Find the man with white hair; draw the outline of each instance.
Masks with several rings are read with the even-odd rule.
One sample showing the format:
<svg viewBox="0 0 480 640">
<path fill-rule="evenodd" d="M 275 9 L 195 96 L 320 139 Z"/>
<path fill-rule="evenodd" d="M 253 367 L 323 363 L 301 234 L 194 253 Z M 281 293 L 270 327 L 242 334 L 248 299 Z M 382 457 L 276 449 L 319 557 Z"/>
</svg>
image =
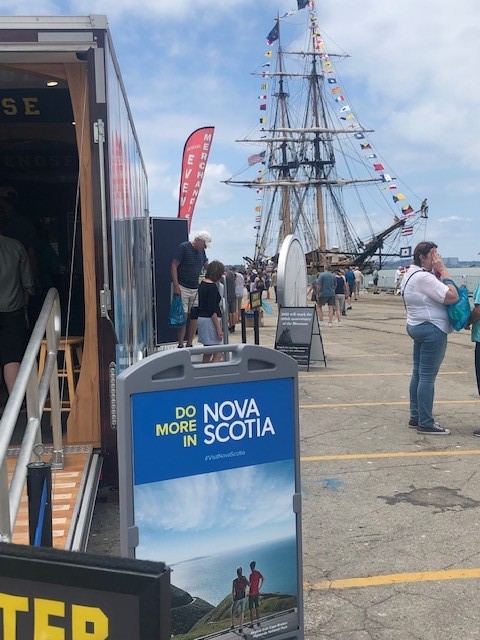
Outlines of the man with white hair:
<svg viewBox="0 0 480 640">
<path fill-rule="evenodd" d="M 190 318 L 191 309 L 198 305 L 198 289 L 200 272 L 207 266 L 208 261 L 205 250 L 211 243 L 211 235 L 206 231 L 199 231 L 193 235 L 193 240 L 181 243 L 175 252 L 171 265 L 171 272 L 174 295 L 181 296 L 183 308 L 188 324 L 188 332 L 186 342 L 187 347 L 191 346 L 196 332 L 197 320 Z M 179 348 L 183 347 L 187 327 L 187 322 L 177 330 Z"/>
</svg>

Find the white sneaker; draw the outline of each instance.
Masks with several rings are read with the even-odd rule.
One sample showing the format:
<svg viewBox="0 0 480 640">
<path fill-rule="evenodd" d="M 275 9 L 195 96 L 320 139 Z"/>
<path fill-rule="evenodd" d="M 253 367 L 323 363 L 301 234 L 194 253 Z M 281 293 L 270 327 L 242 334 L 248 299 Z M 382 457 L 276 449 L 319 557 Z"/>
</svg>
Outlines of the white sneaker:
<svg viewBox="0 0 480 640">
<path fill-rule="evenodd" d="M 333 326 L 332 322 L 328 322 L 328 327 L 332 327 Z"/>
<path fill-rule="evenodd" d="M 343 327 L 342 323 L 341 322 L 337 322 L 336 326 L 339 327 Z"/>
<path fill-rule="evenodd" d="M 325 321 L 319 320 L 319 326 L 324 326 L 325 323 L 323 322 Z"/>
</svg>

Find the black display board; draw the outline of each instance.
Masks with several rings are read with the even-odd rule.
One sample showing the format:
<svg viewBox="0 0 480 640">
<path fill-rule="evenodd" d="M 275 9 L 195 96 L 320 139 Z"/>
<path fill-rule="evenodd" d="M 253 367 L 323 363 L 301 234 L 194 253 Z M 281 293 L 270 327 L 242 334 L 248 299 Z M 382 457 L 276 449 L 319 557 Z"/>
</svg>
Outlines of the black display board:
<svg viewBox="0 0 480 640">
<path fill-rule="evenodd" d="M 281 307 L 279 311 L 275 344 L 275 349 L 284 353 L 295 359 L 299 365 L 304 365 L 308 368 L 311 361 L 322 361 L 326 364 L 326 359 L 323 347 L 323 343 L 320 331 L 316 307 Z"/>
<path fill-rule="evenodd" d="M 162 563 L 128 559 L 111 556 L 102 556 L 1 543 L 0 548 L 0 622 L 0 640 L 34 640 L 38 638 L 63 638 L 71 640 L 82 640 L 89 638 L 115 640 L 166 640 L 170 638 L 171 615 L 170 570 Z"/>
<path fill-rule="evenodd" d="M 155 346 L 177 341 L 177 330 L 169 324 L 168 319 L 171 301 L 171 264 L 175 251 L 180 244 L 188 240 L 188 223 L 187 219 L 171 218 L 151 218 L 154 291 L 154 310 Z"/>
</svg>

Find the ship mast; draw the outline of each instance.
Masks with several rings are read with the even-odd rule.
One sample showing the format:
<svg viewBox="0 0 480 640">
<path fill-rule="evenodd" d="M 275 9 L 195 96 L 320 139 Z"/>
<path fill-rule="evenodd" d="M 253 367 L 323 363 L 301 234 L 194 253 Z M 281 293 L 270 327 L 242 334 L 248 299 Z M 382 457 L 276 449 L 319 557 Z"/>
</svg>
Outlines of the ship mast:
<svg viewBox="0 0 480 640">
<path fill-rule="evenodd" d="M 284 89 L 284 70 L 283 51 L 281 43 L 280 25 L 280 21 L 277 15 L 278 33 L 278 60 L 279 82 L 279 89 L 276 95 L 279 101 L 282 128 L 286 128 L 288 125 L 286 101 L 288 96 Z M 279 236 L 279 246 L 283 242 L 284 238 L 291 233 L 290 193 L 288 186 L 281 186 L 282 194 L 279 215 L 281 222 L 281 226 Z M 282 162 L 279 171 L 279 178 L 290 180 L 290 172 L 288 166 L 287 142 L 285 139 L 280 146 Z"/>
<path fill-rule="evenodd" d="M 323 266 L 326 261 L 326 238 L 324 214 L 322 186 L 318 182 L 315 186 L 316 196 L 317 218 L 318 222 L 319 236 L 320 262 Z M 315 128 L 320 126 L 318 107 L 318 76 L 316 68 L 316 59 L 314 55 L 312 58 L 312 71 L 310 79 L 312 95 L 312 100 L 314 123 Z M 315 169 L 316 179 L 319 180 L 323 177 L 323 164 L 321 159 L 319 133 L 316 133 L 314 145 L 315 161 Z"/>
<path fill-rule="evenodd" d="M 254 260 L 274 259 L 287 235 L 296 234 L 301 239 L 309 261 L 323 267 L 331 257 L 339 264 L 362 264 L 382 247 L 384 239 L 390 236 L 399 236 L 407 218 L 398 219 L 381 233 L 375 233 L 369 220 L 367 211 L 360 197 L 359 190 L 375 183 L 392 182 L 389 174 L 378 173 L 373 177 L 355 170 L 365 166 L 367 159 L 378 157 L 374 154 L 360 157 L 352 172 L 352 165 L 359 155 L 356 142 L 372 131 L 356 123 L 339 126 L 335 114 L 345 121 L 355 118 L 348 105 L 339 107 L 341 113 L 334 113 L 329 104 L 332 95 L 342 92 L 335 77 L 326 75 L 335 73 L 327 59 L 331 57 L 349 57 L 343 54 L 327 53 L 323 45 L 320 52 L 317 24 L 312 18 L 306 51 L 290 51 L 282 47 L 280 36 L 280 19 L 277 15 L 274 41 L 278 40 L 275 68 L 253 73 L 268 79 L 261 82 L 263 90 L 272 82 L 271 92 L 274 102 L 268 116 L 269 125 L 260 127 L 262 134 L 236 141 L 266 145 L 266 150 L 261 154 L 251 156 L 255 163 L 262 161 L 267 167 L 258 172 L 266 176 L 248 179 L 236 179 L 236 175 L 224 181 L 226 184 L 254 188 L 261 194 L 262 206 L 255 209 L 262 212 L 258 219 Z M 368 241 L 363 242 L 347 214 L 344 195 L 350 209 L 356 210 L 354 199 L 358 200 L 357 210 L 364 213 L 371 235 Z M 303 74 L 293 69 L 288 59 L 290 55 L 303 59 Z M 302 90 L 289 91 L 289 79 L 295 84 L 301 77 L 305 80 Z M 381 172 L 383 165 L 379 162 L 371 167 Z M 366 141 L 359 144 L 364 149 L 372 149 Z M 339 95 L 335 102 L 345 101 L 345 96 Z M 342 163 L 337 165 L 336 154 L 340 154 Z M 267 118 L 261 117 L 262 124 L 267 123 Z M 338 165 L 343 175 L 338 174 Z M 267 109 L 264 103 L 260 108 Z"/>
</svg>

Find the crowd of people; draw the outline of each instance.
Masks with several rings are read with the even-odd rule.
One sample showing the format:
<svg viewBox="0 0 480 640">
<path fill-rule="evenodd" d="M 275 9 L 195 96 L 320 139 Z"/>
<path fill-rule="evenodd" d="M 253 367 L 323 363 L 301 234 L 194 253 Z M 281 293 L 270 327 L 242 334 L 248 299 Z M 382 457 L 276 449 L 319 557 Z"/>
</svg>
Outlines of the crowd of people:
<svg viewBox="0 0 480 640">
<path fill-rule="evenodd" d="M 347 311 L 352 309 L 352 302 L 358 300 L 360 289 L 364 282 L 364 276 L 359 267 L 347 267 L 344 269 L 333 267 L 327 263 L 323 271 L 318 274 L 316 279 L 308 289 L 307 294 L 316 304 L 320 326 L 324 325 L 324 312 L 323 308 L 327 305 L 328 313 L 328 327 L 334 326 L 341 327 L 342 323 L 341 318 L 347 315 Z"/>
</svg>

